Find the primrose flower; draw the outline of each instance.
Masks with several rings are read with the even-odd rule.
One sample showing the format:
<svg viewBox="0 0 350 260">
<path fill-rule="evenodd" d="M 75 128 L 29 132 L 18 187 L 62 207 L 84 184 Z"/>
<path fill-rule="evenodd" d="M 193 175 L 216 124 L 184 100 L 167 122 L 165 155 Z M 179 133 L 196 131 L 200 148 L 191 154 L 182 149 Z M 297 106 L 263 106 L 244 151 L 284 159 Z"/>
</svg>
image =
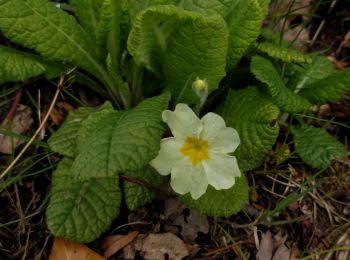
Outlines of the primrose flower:
<svg viewBox="0 0 350 260">
<path fill-rule="evenodd" d="M 233 186 L 235 182 L 235 178 L 241 175 L 235 156 L 227 155 L 236 149 L 240 142 L 239 136 L 236 130 L 226 126 L 225 122 L 222 117 L 214 113 L 209 113 L 200 119 L 196 115 L 186 104 L 178 104 L 174 111 L 167 110 L 162 113 L 162 118 L 168 125 L 171 130 L 173 137 L 162 139 L 161 146 L 158 156 L 149 163 L 162 175 L 167 175 L 171 173 L 171 180 L 170 184 L 174 191 L 180 194 L 190 193 L 193 199 L 197 199 L 205 193 L 207 188 L 208 184 L 212 185 L 216 190 L 227 189 Z"/>
</svg>

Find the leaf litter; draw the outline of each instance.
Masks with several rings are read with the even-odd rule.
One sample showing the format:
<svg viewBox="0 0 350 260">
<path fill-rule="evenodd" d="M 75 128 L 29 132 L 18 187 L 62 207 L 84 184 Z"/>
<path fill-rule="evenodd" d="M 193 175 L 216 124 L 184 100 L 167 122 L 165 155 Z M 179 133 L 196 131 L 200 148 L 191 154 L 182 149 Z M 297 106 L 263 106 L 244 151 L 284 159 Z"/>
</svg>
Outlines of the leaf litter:
<svg viewBox="0 0 350 260">
<path fill-rule="evenodd" d="M 185 245 L 189 247 L 187 243 L 191 242 L 201 248 L 203 255 L 208 252 L 214 252 L 214 256 L 229 259 L 237 258 L 230 240 L 218 230 L 217 223 L 221 224 L 228 230 L 234 241 L 246 252 L 252 252 L 250 256 L 253 260 L 257 253 L 261 255 L 265 249 L 265 255 L 274 259 L 286 259 L 287 252 L 300 257 L 336 247 L 350 247 L 348 222 L 349 216 L 349 195 L 345 188 L 339 191 L 341 200 L 338 195 L 332 193 L 338 188 L 337 183 L 344 183 L 344 179 L 350 176 L 349 161 L 338 162 L 333 164 L 329 171 L 324 173 L 325 184 L 320 189 L 321 193 L 310 193 L 301 198 L 286 209 L 277 213 L 270 220 L 260 220 L 259 217 L 262 210 L 269 209 L 295 188 L 286 189 L 290 186 L 278 183 L 277 181 L 300 186 L 300 178 L 305 179 L 312 170 L 297 163 L 293 165 L 298 175 L 292 175 L 290 171 L 283 173 L 286 169 L 278 168 L 268 164 L 272 169 L 267 170 L 269 175 L 276 177 L 276 181 L 272 181 L 262 174 L 259 169 L 249 176 L 250 182 L 255 184 L 258 197 L 252 205 L 247 206 L 243 214 L 238 214 L 228 219 L 210 219 L 209 232 L 205 241 L 195 242 L 198 237 L 198 232 L 204 233 L 206 224 L 200 224 L 201 228 L 192 225 L 189 236 L 182 232 L 190 222 L 190 216 L 196 214 L 189 214 L 186 208 L 174 206 L 171 217 L 159 209 L 152 215 L 149 211 L 155 210 L 151 207 L 146 211 L 153 216 L 159 214 L 156 218 L 151 218 L 154 226 L 148 229 L 140 226 L 122 229 L 124 234 L 120 238 L 127 236 L 135 230 L 139 233 L 136 238 L 123 248 L 122 256 L 126 259 L 133 259 L 140 255 L 147 255 L 143 250 L 146 238 L 152 234 L 145 249 L 147 253 L 148 245 L 161 245 L 159 238 L 167 234 L 169 242 L 173 242 L 173 236 L 188 241 Z M 339 118 L 339 113 L 348 110 L 348 99 L 344 99 L 340 104 L 332 104 L 327 107 L 326 112 L 323 116 Z M 343 37 L 343 43 L 337 56 L 329 56 L 339 63 L 342 62 L 341 67 L 348 66 L 348 50 L 346 37 Z M 257 250 L 251 236 L 252 226 L 260 229 L 262 225 L 269 227 L 270 231 L 265 230 L 260 241 L 260 246 Z M 326 255 L 327 259 L 347 259 L 349 250 L 331 251 Z M 283 243 L 276 244 L 276 240 L 279 240 L 278 236 L 282 231 L 289 236 L 284 236 Z M 347 112 L 342 116 L 342 120 L 348 120 L 349 116 Z M 286 221 L 286 225 L 277 223 L 277 221 Z M 187 250 L 182 250 L 178 255 L 184 254 Z M 5 241 L 0 233 L 1 243 Z M 164 253 L 167 247 L 162 243 Z M 121 249 L 115 254 L 120 256 Z M 0 248 L 0 257 L 4 249 Z M 305 252 L 299 251 L 295 248 L 305 250 Z M 319 43 L 325 39 L 320 37 Z M 148 255 L 155 254 L 151 251 Z M 48 243 L 48 249 L 52 244 Z M 162 233 L 163 229 L 168 232 Z M 329 37 L 333 42 L 333 37 Z M 310 34 L 314 33 L 311 29 Z"/>
</svg>

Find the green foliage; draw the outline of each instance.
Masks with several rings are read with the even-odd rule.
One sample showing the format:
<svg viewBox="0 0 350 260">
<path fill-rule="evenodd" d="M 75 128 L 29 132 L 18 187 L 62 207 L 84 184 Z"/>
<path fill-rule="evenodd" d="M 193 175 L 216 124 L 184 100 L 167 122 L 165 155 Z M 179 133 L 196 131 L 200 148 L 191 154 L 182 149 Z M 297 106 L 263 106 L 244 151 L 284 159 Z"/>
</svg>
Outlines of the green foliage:
<svg viewBox="0 0 350 260">
<path fill-rule="evenodd" d="M 49 144 L 52 149 L 66 156 L 62 161 L 53 176 L 51 192 L 51 198 L 47 212 L 47 220 L 50 231 L 55 235 L 70 240 L 82 242 L 90 242 L 100 235 L 110 224 L 117 215 L 122 196 L 120 190 L 118 173 L 124 172 L 128 175 L 136 177 L 157 187 L 160 183 L 160 176 L 154 176 L 153 170 L 144 166 L 158 154 L 160 140 L 164 131 L 164 127 L 161 117 L 161 113 L 167 106 L 169 95 L 166 94 L 146 100 L 135 108 L 126 112 L 113 110 L 108 102 L 99 108 L 80 108 L 72 112 L 62 126 L 49 140 Z M 131 209 L 149 202 L 154 199 L 154 195 L 143 187 L 136 187 L 132 184 L 124 184 L 124 188 L 127 204 Z M 143 197 L 135 198 L 135 194 Z"/>
<path fill-rule="evenodd" d="M 60 163 L 57 169 L 53 174 L 50 201 L 46 213 L 46 219 L 49 230 L 56 236 L 64 237 L 65 239 L 78 242 L 89 242 L 95 239 L 104 231 L 108 228 L 113 220 L 119 213 L 119 206 L 121 202 L 121 192 L 119 186 L 119 178 L 116 176 L 97 178 L 92 178 L 88 180 L 77 180 L 72 174 L 70 170 L 73 160 L 65 158 Z"/>
<path fill-rule="evenodd" d="M 217 88 L 221 79 L 225 74 L 225 64 L 228 42 L 228 33 L 225 21 L 219 15 L 208 16 L 197 13 L 184 10 L 174 6 L 159 6 L 151 7 L 139 13 L 133 24 L 128 41 L 128 48 L 137 63 L 160 75 L 163 74 L 166 81 L 166 85 L 170 90 L 174 99 L 178 102 L 195 103 L 197 98 L 191 87 L 193 82 L 197 77 L 207 79 L 209 86 L 209 92 Z"/>
<path fill-rule="evenodd" d="M 270 152 L 279 132 L 279 127 L 276 121 L 279 114 L 279 109 L 266 97 L 261 94 L 256 88 L 252 87 L 237 91 L 230 90 L 226 100 L 219 110 L 219 112 L 226 121 L 227 126 L 235 128 L 238 132 L 241 140 L 241 142 L 234 154 L 236 157 L 241 170 L 245 171 L 253 169 L 261 165 L 267 153 Z"/>
<path fill-rule="evenodd" d="M 2 68 L 0 71 L 0 82 L 23 81 L 40 75 L 44 75 L 48 79 L 50 79 L 59 76 L 62 69 L 61 65 L 46 60 L 41 57 L 36 55 L 0 45 L 0 59 L 2 62 Z"/>
<path fill-rule="evenodd" d="M 337 101 L 340 98 L 348 91 L 350 90 L 350 70 L 348 67 L 347 69 L 333 73 L 327 77 L 320 80 L 318 80 L 307 86 L 306 86 L 299 92 L 301 96 L 307 99 L 311 102 L 315 104 L 316 103 L 324 103 Z"/>
<path fill-rule="evenodd" d="M 312 63 L 312 58 L 309 56 L 304 54 L 299 51 L 294 49 L 281 46 L 268 42 L 262 42 L 257 45 L 258 50 L 267 54 L 271 57 L 279 59 L 286 62 L 310 63 Z"/>
<path fill-rule="evenodd" d="M 108 1 L 82 0 L 70 0 L 69 5 L 73 7 L 74 11 L 78 18 L 82 27 L 83 27 L 85 31 L 90 33 L 93 38 L 98 39 L 99 31 L 100 10 L 103 4 Z M 121 1 L 116 1 L 119 2 Z"/>
<path fill-rule="evenodd" d="M 291 129 L 294 135 L 294 139 L 296 152 L 299 154 L 303 161 L 315 168 L 324 168 L 329 167 L 333 158 L 343 158 L 345 150 L 344 146 L 334 137 L 327 133 L 326 130 L 307 125 L 304 125 L 298 129 L 296 128 Z"/>
<path fill-rule="evenodd" d="M 240 59 L 245 53 L 250 45 L 253 44 L 259 35 L 261 27 L 261 25 L 265 15 L 267 1 L 261 2 L 261 3 L 257 0 L 249 0 L 245 1 L 238 1 L 238 3 L 232 10 L 232 11 L 226 18 L 229 30 L 229 44 L 226 69 L 231 71 Z"/>
<path fill-rule="evenodd" d="M 142 170 L 126 172 L 126 176 L 133 179 L 124 181 L 123 186 L 123 192 L 125 197 L 125 201 L 127 206 L 130 210 L 134 210 L 147 204 L 153 201 L 156 197 L 156 192 L 159 188 L 162 182 L 162 178 L 151 166 L 147 166 Z"/>
<path fill-rule="evenodd" d="M 255 77 L 262 82 L 266 84 L 269 92 L 272 97 L 272 99 L 279 107 L 283 112 L 287 112 L 296 113 L 304 111 L 310 108 L 311 104 L 305 99 L 292 92 L 292 91 L 285 86 L 283 81 L 276 69 L 270 61 L 262 57 L 258 56 L 253 56 L 251 63 L 251 70 Z"/>
<path fill-rule="evenodd" d="M 334 72 L 334 66 L 327 58 L 322 56 L 314 55 L 312 58 L 312 64 L 305 64 L 301 65 L 297 64 L 290 64 L 287 69 L 291 75 L 289 77 L 288 88 L 297 93 L 304 88 L 316 81 L 324 78 L 328 76 Z"/>
<path fill-rule="evenodd" d="M 220 217 L 227 217 L 237 213 L 243 208 L 249 197 L 248 194 L 249 189 L 248 185 L 244 176 L 240 177 L 241 178 L 236 178 L 234 186 L 226 190 L 216 190 L 211 186 L 209 185 L 206 193 L 197 200 L 193 200 L 189 194 L 179 196 L 180 200 L 187 204 L 190 208 L 194 209 L 200 213 L 205 214 L 209 216 Z"/>
<path fill-rule="evenodd" d="M 146 166 L 150 160 L 157 156 L 160 145 L 160 140 L 164 131 L 164 126 L 161 117 L 161 113 L 166 108 L 169 98 L 168 94 L 142 101 L 136 108 L 126 112 L 118 111 L 109 111 L 90 120 L 85 120 L 83 127 L 88 127 L 90 131 L 85 132 L 84 140 L 78 143 L 78 153 L 70 170 L 80 179 L 88 179 L 92 177 L 105 177 L 112 176 L 118 173 L 129 171 L 136 171 Z"/>
<path fill-rule="evenodd" d="M 82 134 L 78 135 L 78 130 L 80 130 L 81 126 L 90 115 L 100 110 L 112 110 L 113 108 L 109 102 L 106 102 L 101 108 L 81 107 L 69 113 L 69 115 L 61 126 L 59 130 L 51 135 L 48 141 L 49 146 L 53 151 L 61 154 L 68 157 L 73 157 L 77 155 L 76 144 L 77 136 L 81 136 Z"/>
<path fill-rule="evenodd" d="M 148 164 L 157 155 L 165 128 L 161 115 L 166 108 L 170 98 L 169 94 L 155 95 L 168 90 L 172 93 L 172 106 L 182 102 L 187 103 L 200 112 L 199 100 L 192 88 L 192 83 L 198 78 L 208 81 L 208 90 L 203 90 L 209 111 L 213 96 L 220 95 L 226 91 L 212 92 L 227 83 L 226 72 L 235 77 L 233 70 L 249 47 L 250 53 L 264 52 L 270 56 L 294 64 L 283 64 L 284 68 L 279 72 L 279 64 L 258 56 L 253 56 L 250 69 L 256 79 L 263 83 L 259 89 L 238 84 L 239 90 L 230 90 L 223 104 L 219 104 L 219 111 L 229 127 L 234 127 L 240 135 L 241 143 L 235 153 L 241 170 L 248 171 L 261 165 L 274 144 L 279 133 L 278 117 L 281 111 L 286 112 L 281 122 L 286 123 L 285 117 L 308 110 L 312 103 L 335 101 L 350 89 L 350 69 L 334 73 L 331 64 L 324 58 L 313 57 L 313 64 L 297 64 L 311 61 L 309 57 L 295 51 L 265 43 L 255 44 L 262 22 L 267 12 L 269 0 L 157 0 L 153 1 L 119 0 L 70 0 L 69 4 L 74 15 L 55 6 L 50 0 L 0 0 L 0 31 L 20 49 L 0 46 L 0 58 L 4 65 L 0 73 L 0 82 L 19 81 L 44 75 L 48 78 L 59 75 L 59 71 L 75 67 L 75 79 L 110 99 L 119 110 L 115 110 L 109 102 L 98 108 L 80 108 L 70 113 L 58 131 L 51 136 L 48 143 L 52 150 L 64 156 L 53 176 L 50 202 L 47 211 L 47 223 L 51 232 L 66 239 L 81 242 L 90 242 L 106 230 L 118 213 L 123 195 L 129 209 L 133 210 L 150 202 L 154 199 L 162 179 Z M 343 156 L 343 146 L 322 129 L 305 126 L 293 130 L 296 150 L 304 161 L 315 167 L 327 167 L 333 157 Z M 248 197 L 248 187 L 244 176 L 236 179 L 236 183 L 231 189 L 218 191 L 209 186 L 207 193 L 197 200 L 192 200 L 189 194 L 179 198 L 199 212 L 213 216 L 229 216 L 241 210 Z M 119 185 L 119 174 L 123 174 L 125 180 Z"/>
<path fill-rule="evenodd" d="M 36 0 L 27 1 L 21 0 L 0 0 L 0 27 L 3 33 L 9 38 L 15 42 L 24 46 L 35 50 L 44 57 L 57 61 L 66 61 L 85 69 L 91 73 L 95 73 L 101 69 L 98 62 L 99 58 L 96 51 L 96 47 L 93 43 L 90 37 L 76 22 L 73 17 L 56 7 L 48 1 Z"/>
<path fill-rule="evenodd" d="M 2 68 L 0 71 L 0 82 L 15 81 L 22 81 L 26 79 L 35 77 L 42 74 L 46 71 L 45 65 L 36 56 L 32 55 L 9 48 L 4 46 L 0 46 L 0 59 L 2 62 Z"/>
</svg>

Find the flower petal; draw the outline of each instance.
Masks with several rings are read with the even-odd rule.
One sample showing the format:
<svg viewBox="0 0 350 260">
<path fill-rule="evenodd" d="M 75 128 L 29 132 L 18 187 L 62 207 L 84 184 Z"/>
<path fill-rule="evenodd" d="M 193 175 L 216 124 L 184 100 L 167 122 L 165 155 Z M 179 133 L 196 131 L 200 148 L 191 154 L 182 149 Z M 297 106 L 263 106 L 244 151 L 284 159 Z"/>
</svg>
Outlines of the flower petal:
<svg viewBox="0 0 350 260">
<path fill-rule="evenodd" d="M 201 133 L 201 138 L 208 140 L 209 143 L 218 135 L 220 130 L 221 130 L 227 127 L 226 126 L 224 119 L 220 116 L 214 113 L 210 112 L 201 118 L 201 121 L 203 125 L 203 129 Z"/>
<path fill-rule="evenodd" d="M 229 153 L 234 152 L 240 143 L 240 138 L 238 133 L 235 129 L 230 127 L 226 127 L 225 129 L 221 129 L 215 139 L 210 143 L 209 144 L 211 150 L 218 153 Z"/>
<path fill-rule="evenodd" d="M 200 120 L 193 111 L 190 107 L 185 104 L 180 103 L 176 107 L 174 112 L 169 110 L 164 111 L 162 114 L 163 119 L 169 126 L 174 137 L 183 140 L 189 136 L 194 136 L 198 137 L 202 129 L 202 124 Z"/>
<path fill-rule="evenodd" d="M 153 159 L 150 163 L 150 165 L 156 169 L 161 175 L 168 175 L 171 171 L 175 164 L 180 161 L 183 157 L 180 153 L 179 151 L 182 144 L 182 142 L 180 142 L 174 138 L 164 138 L 166 139 L 162 139 L 160 145 L 160 149 L 157 157 Z"/>
<path fill-rule="evenodd" d="M 200 120 L 203 124 L 203 129 L 201 133 L 201 138 L 208 140 L 209 145 L 211 150 L 222 153 L 229 153 L 234 151 L 240 143 L 240 139 L 238 134 L 236 130 L 232 128 L 226 126 L 224 119 L 220 116 L 214 113 L 208 113 Z"/>
<path fill-rule="evenodd" d="M 185 194 L 190 192 L 193 199 L 197 199 L 204 194 L 206 190 L 208 185 L 207 178 L 202 165 L 193 166 L 186 158 L 181 163 L 177 164 L 173 169 L 171 173 L 171 182 L 170 184 L 174 191 L 180 194 Z"/>
<path fill-rule="evenodd" d="M 235 157 L 224 154 L 216 153 L 212 153 L 210 160 L 205 161 L 202 163 L 207 177 L 208 183 L 218 190 L 223 189 L 227 189 L 233 186 L 235 182 L 235 177 L 241 176 L 241 173 L 238 167 L 237 161 Z"/>
</svg>

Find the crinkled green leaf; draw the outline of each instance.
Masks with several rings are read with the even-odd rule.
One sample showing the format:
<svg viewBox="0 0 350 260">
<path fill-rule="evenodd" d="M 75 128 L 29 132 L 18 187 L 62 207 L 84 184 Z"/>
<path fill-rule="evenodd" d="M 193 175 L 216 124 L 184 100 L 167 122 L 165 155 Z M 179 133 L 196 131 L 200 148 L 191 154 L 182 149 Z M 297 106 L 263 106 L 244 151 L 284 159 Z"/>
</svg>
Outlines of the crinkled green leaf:
<svg viewBox="0 0 350 260">
<path fill-rule="evenodd" d="M 98 49 L 88 34 L 82 29 L 73 16 L 56 7 L 47 0 L 0 0 L 0 29 L 9 39 L 28 48 L 32 48 L 46 58 L 57 61 L 63 61 L 82 68 L 97 76 L 107 84 L 111 84 L 103 66 L 99 62 Z"/>
<path fill-rule="evenodd" d="M 304 88 L 308 87 L 311 84 L 316 81 L 324 78 L 328 76 L 334 72 L 334 66 L 326 57 L 319 55 L 312 57 L 312 64 L 305 64 L 301 65 L 297 64 L 290 64 L 286 69 L 292 72 L 291 78 L 288 83 L 288 87 L 296 93 L 300 92 Z"/>
<path fill-rule="evenodd" d="M 153 201 L 156 197 L 156 193 L 155 193 L 161 184 L 163 178 L 151 167 L 147 165 L 144 169 L 136 171 L 126 172 L 125 176 L 130 179 L 124 181 L 123 186 L 123 190 L 125 201 L 127 206 L 130 210 L 134 210 L 147 204 Z"/>
<path fill-rule="evenodd" d="M 313 167 L 318 168 L 325 168 L 330 166 L 332 159 L 336 157 L 343 158 L 345 154 L 345 150 L 344 145 L 339 142 L 335 137 L 327 133 L 326 130 L 307 125 L 305 125 L 297 129 L 293 127 L 292 132 L 294 135 L 294 139 L 296 152 L 299 154 L 303 161 Z"/>
<path fill-rule="evenodd" d="M 100 10 L 104 2 L 103 0 L 70 0 L 69 5 L 73 7 L 74 11 L 80 22 L 82 26 L 85 30 L 87 32 L 96 40 L 97 39 L 98 31 L 99 26 Z M 116 1 L 119 2 L 121 1 Z"/>
<path fill-rule="evenodd" d="M 189 207 L 197 211 L 202 214 L 215 217 L 228 217 L 239 212 L 239 211 L 243 209 L 244 205 L 248 200 L 248 193 L 249 189 L 248 185 L 244 176 L 240 177 L 241 178 L 236 178 L 234 186 L 229 189 L 225 190 L 216 190 L 211 186 L 209 185 L 206 193 L 197 200 L 192 199 L 190 194 L 183 195 L 179 195 L 180 200 L 184 202 Z"/>
<path fill-rule="evenodd" d="M 262 52 L 266 53 L 271 57 L 279 59 L 286 62 L 291 62 L 308 63 L 312 63 L 312 58 L 309 56 L 297 50 L 290 48 L 282 46 L 268 42 L 262 42 L 257 45 L 257 49 Z"/>
<path fill-rule="evenodd" d="M 167 5 L 176 4 L 181 0 L 141 0 L 143 1 L 137 0 L 129 0 L 129 7 L 128 9 L 129 15 L 131 22 L 133 22 L 138 14 L 149 7 L 157 5 Z"/>
<path fill-rule="evenodd" d="M 0 82 L 21 81 L 44 74 L 46 74 L 48 78 L 59 75 L 60 68 L 53 65 L 48 62 L 46 62 L 38 56 L 27 53 L 3 46 L 0 46 L 0 59 L 2 63 L 2 67 L 0 71 Z"/>
<path fill-rule="evenodd" d="M 258 56 L 253 56 L 251 63 L 251 70 L 255 77 L 262 82 L 266 84 L 274 102 L 279 106 L 282 111 L 287 112 L 296 113 L 304 111 L 311 107 L 311 104 L 304 98 L 299 96 L 286 87 L 283 82 L 276 69 L 270 61 L 262 57 Z"/>
<path fill-rule="evenodd" d="M 240 0 L 182 0 L 177 4 L 181 7 L 187 10 L 198 12 L 208 15 L 219 14 L 223 16 L 225 18 L 230 15 L 234 8 L 238 5 Z"/>
<path fill-rule="evenodd" d="M 2 66 L 0 73 L 0 82 L 15 81 L 22 81 L 29 78 L 35 77 L 39 75 L 44 73 L 45 67 L 39 60 L 30 55 L 4 46 L 0 46 L 0 58 Z"/>
<path fill-rule="evenodd" d="M 164 75 L 166 81 L 166 85 L 172 93 L 172 96 L 176 102 L 194 103 L 199 99 L 192 90 L 192 82 L 198 77 L 202 79 L 206 78 L 209 86 L 209 92 L 217 88 L 220 81 L 225 75 L 225 68 L 228 39 L 228 33 L 226 24 L 222 17 L 218 15 L 207 16 L 199 13 L 189 11 L 173 6 L 154 6 L 140 12 L 133 25 L 128 41 L 128 48 L 137 63 L 144 66 L 153 72 Z"/>
<path fill-rule="evenodd" d="M 327 77 L 320 80 L 315 81 L 311 84 L 305 87 L 299 92 L 301 96 L 307 99 L 311 102 L 315 104 L 316 103 L 324 103 L 337 101 L 339 99 L 348 91 L 350 91 L 350 70 L 348 67 L 347 69 L 340 71 L 334 73 Z"/>
<path fill-rule="evenodd" d="M 49 139 L 48 142 L 50 149 L 65 156 L 72 157 L 77 155 L 76 147 L 77 139 L 78 135 L 77 134 L 81 126 L 85 119 L 86 119 L 97 111 L 100 110 L 105 111 L 103 110 L 109 111 L 113 109 L 112 105 L 107 101 L 103 106 L 99 108 L 85 107 L 81 107 L 69 113 L 69 114 L 64 123 L 60 126 L 59 130 L 52 134 Z"/>
<path fill-rule="evenodd" d="M 261 3 L 257 0 L 248 0 L 244 1 L 239 1 L 238 4 L 226 18 L 229 30 L 229 44 L 227 58 L 227 63 L 226 70 L 232 70 L 234 67 L 245 53 L 250 45 L 256 40 L 260 33 L 262 22 L 265 16 L 266 3 Z"/>
<path fill-rule="evenodd" d="M 235 128 L 238 132 L 241 140 L 241 142 L 234 154 L 237 158 L 240 169 L 243 171 L 251 170 L 261 165 L 264 160 L 266 155 L 271 151 L 273 144 L 274 144 L 279 133 L 279 127 L 276 121 L 279 114 L 279 109 L 270 101 L 268 97 L 264 96 L 255 88 L 250 87 L 245 89 L 237 91 L 230 90 L 230 91 L 224 103 L 221 107 L 219 112 L 226 121 L 227 126 Z"/>
<path fill-rule="evenodd" d="M 169 98 L 169 95 L 163 95 L 142 101 L 136 108 L 125 112 L 113 111 L 92 120 L 88 118 L 84 123 L 83 127 L 91 127 L 86 135 L 84 142 L 78 142 L 78 154 L 72 166 L 71 171 L 80 179 L 87 179 L 93 177 L 104 177 L 113 176 L 118 173 L 138 170 L 144 167 L 157 155 L 160 145 L 160 141 L 164 131 L 164 124 L 161 118 L 162 111 L 166 109 Z"/>
<path fill-rule="evenodd" d="M 106 57 L 108 52 L 111 57 L 111 60 L 117 71 L 119 68 L 119 57 L 121 52 L 120 45 L 120 36 L 122 16 L 123 9 L 122 7 L 123 1 L 104 0 L 101 9 L 100 19 L 97 30 L 97 37 L 98 43 L 103 50 L 105 50 L 105 55 Z"/>
<path fill-rule="evenodd" d="M 46 222 L 51 233 L 56 236 L 62 237 L 67 240 L 83 243 L 91 242 L 101 235 L 101 233 L 108 229 L 113 220 L 119 213 L 119 209 L 122 195 L 119 186 L 119 177 L 115 176 L 99 178 L 93 178 L 86 180 L 77 180 L 71 175 L 69 170 L 72 164 L 72 160 L 66 158 L 61 161 L 53 175 L 50 196 L 50 201 L 46 213 Z"/>
</svg>

